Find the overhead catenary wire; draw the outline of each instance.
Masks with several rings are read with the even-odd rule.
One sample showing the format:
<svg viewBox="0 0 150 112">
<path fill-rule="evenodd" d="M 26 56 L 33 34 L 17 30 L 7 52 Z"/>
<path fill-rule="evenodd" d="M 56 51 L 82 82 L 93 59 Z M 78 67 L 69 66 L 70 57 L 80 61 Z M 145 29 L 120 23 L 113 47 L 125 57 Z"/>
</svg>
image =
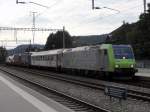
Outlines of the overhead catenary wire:
<svg viewBox="0 0 150 112">
<path fill-rule="evenodd" d="M 93 20 L 89 20 L 89 21 L 92 21 L 88 23 L 84 23 L 84 22 L 82 22 L 83 24 L 90 24 L 90 23 L 98 20 L 102 20 L 106 18 L 107 20 L 106 21 L 112 21 L 112 19 L 107 19 L 107 17 L 111 17 L 117 15 L 117 17 L 122 16 L 126 14 L 126 12 L 124 12 L 124 10 L 122 11 L 120 10 L 119 11 L 116 11 L 116 9 L 113 9 L 113 7 L 111 8 L 111 6 L 110 7 L 106 5 L 107 7 L 104 6 L 104 7 L 101 8 L 109 9 L 112 10 L 112 9 L 117 12 L 115 14 L 108 14 L 108 15 L 105 15 L 100 17 L 97 17 L 94 19 L 94 21 Z M 40 15 L 46 12 L 45 12 L 48 11 L 50 8 L 47 8 L 45 9 L 46 11 L 44 11 L 42 13 L 37 14 L 37 16 Z M 56 4 L 54 3 L 54 7 L 57 3 Z M 128 9 L 128 10 L 131 10 L 131 8 Z M 125 1 L 129 1 L 129 0 L 125 0 Z M 117 3 L 120 1 L 116 2 Z M 116 8 L 115 6 L 114 8 Z M 134 1 L 134 0 L 131 1 Z M 118 8 L 119 9 L 119 8 Z M 127 12 L 128 13 L 128 12 Z M 120 14 L 119 14 L 120 13 Z M 118 19 L 118 18 L 117 19 Z M 85 20 L 85 19 L 84 19 Z M 88 20 L 87 21 L 88 21 Z"/>
<path fill-rule="evenodd" d="M 5 42 L 7 43 L 8 42 L 16 42 L 16 45 L 19 41 L 19 43 L 22 42 L 30 42 L 27 40 L 28 41 L 22 40 L 18 40 L 17 33 L 19 31 L 36 31 L 41 32 L 45 31 L 43 32 L 56 31 L 62 31 L 62 29 L 58 29 L 44 28 L 24 28 L 10 27 L 0 27 L 0 31 L 14 31 L 14 40 L 8 40 L 7 42 L 5 40 L 0 40 L 1 42 Z"/>
<path fill-rule="evenodd" d="M 44 11 L 36 15 L 36 17 L 41 15 L 45 13 L 47 13 L 45 12 L 51 9 L 51 8 L 55 6 L 59 3 L 60 3 L 60 0 L 58 0 L 58 1 L 53 4 L 52 5 L 47 7 Z M 62 1 L 64 0 L 61 0 Z"/>
<path fill-rule="evenodd" d="M 89 18 L 87 23 L 86 21 L 85 23 L 85 19 L 83 20 L 84 22 L 80 22 L 80 24 L 72 28 L 74 28 L 75 29 L 84 24 L 87 24 L 85 25 L 90 24 L 91 24 L 91 23 L 99 21 L 99 20 L 103 20 L 104 22 L 104 18 L 106 22 L 106 18 L 108 22 L 108 18 L 110 22 L 111 21 L 110 18 L 107 17 L 111 17 L 117 15 L 118 16 L 123 15 L 129 13 L 128 11 L 127 13 L 128 10 L 133 11 L 130 9 L 133 9 L 143 5 L 144 4 L 140 4 L 135 6 L 134 7 L 128 8 L 125 9 L 120 11 L 121 12 L 117 12 L 113 14 L 108 15 L 101 17 L 99 17 L 93 20 L 89 21 Z M 101 22 L 102 22 L 103 21 L 101 21 Z"/>
<path fill-rule="evenodd" d="M 21 1 L 21 2 L 17 0 L 16 0 L 16 4 L 28 4 L 29 3 L 37 5 L 43 7 L 48 8 L 48 6 L 43 5 L 39 3 L 33 2 L 25 2 Z"/>
<path fill-rule="evenodd" d="M 49 8 L 49 7 L 35 2 L 28 2 L 42 7 Z"/>
</svg>

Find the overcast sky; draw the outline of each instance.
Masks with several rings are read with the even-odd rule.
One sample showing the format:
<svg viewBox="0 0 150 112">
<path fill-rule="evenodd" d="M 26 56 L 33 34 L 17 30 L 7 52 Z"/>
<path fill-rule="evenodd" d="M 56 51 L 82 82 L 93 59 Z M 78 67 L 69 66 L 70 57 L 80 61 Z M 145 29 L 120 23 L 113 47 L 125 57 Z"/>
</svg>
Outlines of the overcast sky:
<svg viewBox="0 0 150 112">
<path fill-rule="evenodd" d="M 28 4 L 16 4 L 16 0 L 0 0 L 0 15 L 1 13 L 0 22 L 0 27 L 7 27 L 5 26 L 14 27 L 32 27 L 32 13 L 30 12 L 37 12 L 36 15 L 36 27 L 53 28 L 57 28 L 61 29 L 64 25 L 66 29 L 71 35 L 97 35 L 102 34 L 109 33 L 115 29 L 122 25 L 123 21 L 129 22 L 130 23 L 135 22 L 137 21 L 139 16 L 143 11 L 143 0 L 95 0 L 95 6 L 100 7 L 103 9 L 96 10 L 92 10 L 91 5 L 91 1 L 93 0 L 19 0 L 20 2 L 23 1 L 27 3 Z M 45 44 L 46 39 L 50 32 L 44 33 L 46 32 L 39 32 L 41 33 L 36 32 L 35 44 L 36 43 Z M 0 40 L 4 40 L 7 39 L 11 40 L 14 39 L 14 32 L 12 31 L 0 31 Z M 27 40 L 32 39 L 32 33 L 21 31 L 23 32 L 17 32 L 17 36 L 19 40 L 20 39 Z M 33 2 L 41 4 L 46 6 L 50 8 L 48 8 L 42 7 L 28 2 Z M 110 10 L 102 7 L 106 7 L 111 8 L 116 10 Z M 2 43 L 8 46 L 13 44 L 6 43 Z M 147 0 L 148 3 L 150 3 L 150 0 Z M 0 43 L 1 46 L 3 44 L 1 43 Z M 119 11 L 114 11 L 117 10 Z"/>
</svg>

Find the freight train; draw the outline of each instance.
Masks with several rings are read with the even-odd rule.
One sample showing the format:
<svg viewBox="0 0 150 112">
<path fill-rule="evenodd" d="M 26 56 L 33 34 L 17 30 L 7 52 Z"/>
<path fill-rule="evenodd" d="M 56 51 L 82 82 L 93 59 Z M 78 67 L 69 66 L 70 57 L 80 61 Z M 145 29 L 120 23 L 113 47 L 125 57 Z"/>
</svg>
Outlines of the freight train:
<svg viewBox="0 0 150 112">
<path fill-rule="evenodd" d="M 23 66 L 36 67 L 41 67 L 52 68 L 61 71 L 69 71 L 76 72 L 76 70 L 79 74 L 81 72 L 85 74 L 83 75 L 89 74 L 93 75 L 96 74 L 107 77 L 134 77 L 135 72 L 137 72 L 135 65 L 136 64 L 132 47 L 129 45 L 118 45 L 106 44 L 102 44 L 100 45 L 86 46 L 73 48 L 52 50 L 37 52 L 33 52 L 21 54 L 17 54 L 10 56 L 7 57 L 6 62 L 8 64 Z"/>
</svg>

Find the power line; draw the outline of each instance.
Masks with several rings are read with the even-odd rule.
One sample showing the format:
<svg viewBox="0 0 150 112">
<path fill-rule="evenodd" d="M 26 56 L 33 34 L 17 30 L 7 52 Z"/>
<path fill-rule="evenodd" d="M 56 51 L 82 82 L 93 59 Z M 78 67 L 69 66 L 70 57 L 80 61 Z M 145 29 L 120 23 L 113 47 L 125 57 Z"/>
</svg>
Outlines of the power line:
<svg viewBox="0 0 150 112">
<path fill-rule="evenodd" d="M 42 12 L 36 15 L 38 16 L 43 14 L 48 10 L 50 9 L 57 4 L 60 3 L 60 0 L 59 0 L 53 4 L 46 9 Z"/>
<path fill-rule="evenodd" d="M 37 31 L 62 31 L 62 29 L 58 29 L 44 28 L 24 28 L 10 27 L 0 27 L 0 30 L 11 30 L 24 31 L 34 31 L 32 30 Z"/>
<path fill-rule="evenodd" d="M 110 8 L 105 6 L 103 7 L 99 7 L 95 6 L 94 1 L 95 0 L 92 0 L 92 7 L 93 11 L 95 9 L 101 9 L 105 8 L 111 10 L 116 11 L 120 13 L 120 11 L 116 9 Z"/>
<path fill-rule="evenodd" d="M 6 44 L 9 43 L 16 42 L 17 45 L 19 41 L 19 43 L 23 42 L 26 42 L 30 44 L 31 44 L 31 40 L 16 40 L 18 41 L 14 40 L 0 40 L 1 44 L 1 46 L 3 46 L 7 47 L 5 46 L 9 47 L 11 47 Z M 13 47 L 15 46 L 10 46 Z"/>
<path fill-rule="evenodd" d="M 120 15 L 128 13 L 129 12 L 125 12 L 127 11 L 138 7 L 143 5 L 144 4 L 139 4 L 139 5 L 129 8 L 123 9 L 125 10 L 120 11 L 120 13 L 117 12 L 117 13 L 104 16 L 101 18 L 97 18 L 93 20 L 91 20 L 91 21 L 87 23 L 88 22 L 85 23 L 85 19 L 84 22 L 80 22 L 82 23 L 73 27 L 75 29 L 82 25 L 82 24 L 86 24 L 86 25 L 92 23 L 93 22 L 97 22 L 99 20 L 104 20 L 105 18 L 108 19 L 106 18 L 111 19 L 107 17 L 109 17 L 117 15 Z"/>
<path fill-rule="evenodd" d="M 20 40 L 17 39 L 17 32 L 20 31 L 32 31 L 33 33 L 33 44 L 34 42 L 34 35 L 35 31 L 63 31 L 63 29 L 57 29 L 43 28 L 34 28 L 36 27 L 28 28 L 24 28 L 10 27 L 0 27 L 0 32 L 2 30 L 6 31 L 7 30 L 14 31 L 14 39 L 16 42 L 17 44 L 18 40 L 20 43 Z M 33 23 L 33 25 L 34 25 L 34 24 Z"/>
<path fill-rule="evenodd" d="M 4 40 L 0 40 L 2 42 L 16 42 L 16 40 Z M 17 40 L 19 42 L 30 42 L 30 40 Z"/>
<path fill-rule="evenodd" d="M 48 6 L 43 5 L 39 3 L 33 2 L 20 2 L 17 0 L 16 0 L 16 4 L 25 4 L 29 3 L 37 5 L 42 7 L 49 8 Z"/>
<path fill-rule="evenodd" d="M 115 11 L 119 13 L 120 13 L 120 11 L 112 8 L 106 7 L 102 7 L 104 8 Z"/>
<path fill-rule="evenodd" d="M 49 7 L 35 2 L 28 2 L 42 7 L 49 8 Z"/>
</svg>

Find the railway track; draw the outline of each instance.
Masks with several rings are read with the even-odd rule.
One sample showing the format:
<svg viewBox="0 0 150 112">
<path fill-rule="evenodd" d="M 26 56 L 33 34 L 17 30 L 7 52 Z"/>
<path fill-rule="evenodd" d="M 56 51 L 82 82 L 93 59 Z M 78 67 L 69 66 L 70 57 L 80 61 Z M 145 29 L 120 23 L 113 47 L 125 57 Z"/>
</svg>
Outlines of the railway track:
<svg viewBox="0 0 150 112">
<path fill-rule="evenodd" d="M 106 82 L 104 83 L 105 82 L 101 83 L 101 84 L 96 81 L 91 82 L 90 80 L 84 80 L 80 78 L 77 79 L 71 76 L 63 75 L 56 73 L 49 72 L 51 73 L 49 73 L 42 71 L 30 69 L 21 68 L 15 67 L 16 69 L 27 73 L 34 74 L 46 77 L 48 77 L 59 80 L 69 82 L 69 83 L 73 83 L 79 85 L 88 87 L 101 90 L 104 91 L 106 84 L 107 86 Z M 142 92 L 137 90 L 129 89 L 127 88 L 128 93 L 127 94 L 128 98 L 136 99 L 150 102 L 150 93 L 147 93 L 142 91 Z M 12 68 L 14 68 L 13 66 Z"/>
<path fill-rule="evenodd" d="M 60 92 L 50 88 L 48 86 L 44 85 L 41 84 L 28 78 L 28 79 L 23 76 L 20 76 L 22 77 L 16 75 L 16 74 L 11 71 L 8 71 L 10 70 L 3 67 L 0 67 L 0 70 L 12 76 L 24 81 L 29 83 L 35 86 L 39 86 L 37 87 L 48 90 L 49 94 L 50 93 L 49 97 L 54 100 L 66 106 L 76 112 L 110 112 L 110 111 L 94 105 L 89 103 L 73 97 Z M 29 71 L 28 72 L 29 74 Z"/>
<path fill-rule="evenodd" d="M 135 86 L 147 88 L 150 88 L 150 78 L 144 78 L 137 76 L 136 75 L 134 80 L 116 80 L 112 81 L 114 82 L 122 84 L 125 84 Z M 138 82 L 138 83 L 137 84 L 137 82 Z"/>
</svg>

